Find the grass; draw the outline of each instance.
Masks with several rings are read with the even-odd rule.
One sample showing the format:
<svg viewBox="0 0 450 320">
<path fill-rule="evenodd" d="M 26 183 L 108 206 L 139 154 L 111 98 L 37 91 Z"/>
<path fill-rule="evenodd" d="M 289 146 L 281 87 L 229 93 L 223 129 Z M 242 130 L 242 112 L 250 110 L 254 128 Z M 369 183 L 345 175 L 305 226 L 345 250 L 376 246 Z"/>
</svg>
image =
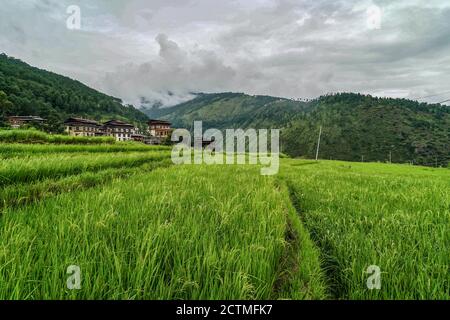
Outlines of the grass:
<svg viewBox="0 0 450 320">
<path fill-rule="evenodd" d="M 277 282 L 275 284 L 275 293 L 274 298 L 279 299 L 295 299 L 299 300 L 308 299 L 320 299 L 329 298 L 325 281 L 325 276 L 321 266 L 320 252 L 316 247 L 311 239 L 309 234 L 301 222 L 294 207 L 291 203 L 289 197 L 289 191 L 284 183 L 275 183 L 277 189 L 285 206 L 286 219 L 285 232 L 285 244 L 284 253 L 279 265 L 279 273 Z"/>
<path fill-rule="evenodd" d="M 287 160 L 283 172 L 283 177 L 289 186 L 294 201 L 306 227 L 322 252 L 323 268 L 327 271 L 329 291 L 335 298 L 346 299 L 450 299 L 450 171 L 446 169 L 434 169 L 401 165 L 367 164 L 323 161 L 315 165 L 308 165 L 308 162 Z M 366 282 L 369 275 L 365 272 L 371 264 L 381 267 L 381 290 L 368 290 Z"/>
<path fill-rule="evenodd" d="M 0 158 L 4 159 L 18 157 L 28 157 L 38 155 L 65 154 L 66 153 L 107 153 L 130 152 L 166 151 L 170 151 L 170 148 L 165 146 L 150 146 L 139 144 L 119 142 L 115 144 L 82 145 L 58 145 L 48 144 L 44 145 L 36 144 L 0 144 Z"/>
<path fill-rule="evenodd" d="M 278 276 L 278 265 L 285 248 L 286 207 L 281 194 L 273 190 L 273 180 L 259 176 L 257 168 L 228 167 L 184 166 L 155 171 L 125 180 L 117 180 L 107 188 L 95 188 L 90 191 L 59 195 L 37 205 L 12 211 L 6 210 L 1 220 L 0 267 L 1 299 L 65 299 L 69 298 L 100 299 L 264 299 L 272 297 L 274 284 Z M 70 265 L 80 265 L 83 276 L 83 289 L 79 291 L 65 291 L 66 268 Z M 234 181 L 229 180 L 230 174 L 236 177 Z"/>
<path fill-rule="evenodd" d="M 282 159 L 279 176 L 261 176 L 259 166 L 219 165 L 171 165 L 170 150 L 165 147 L 147 147 L 134 144 L 54 145 L 0 144 L 0 299 L 345 299 L 450 299 L 450 170 L 397 165 Z M 68 290 L 66 269 L 71 265 L 81 266 L 82 290 Z M 366 285 L 370 264 L 381 267 L 381 290 L 369 290 Z"/>
<path fill-rule="evenodd" d="M 50 157 L 46 156 L 36 156 L 29 158 L 15 158 L 4 160 L 0 163 L 0 186 L 4 187 L 8 185 L 19 183 L 29 183 L 48 178 L 59 178 L 70 175 L 79 174 L 88 171 L 92 171 L 103 170 L 109 168 L 115 168 L 137 166 L 149 161 L 158 161 L 169 157 L 171 153 L 165 152 L 149 152 L 145 153 L 140 152 L 136 153 L 129 153 L 124 156 L 119 157 L 112 153 L 89 155 L 82 154 L 76 155 L 58 154 Z"/>
<path fill-rule="evenodd" d="M 15 207 L 30 204 L 52 196 L 66 192 L 71 192 L 85 190 L 92 187 L 107 184 L 117 178 L 123 178 L 150 171 L 160 167 L 169 167 L 172 163 L 169 158 L 158 161 L 147 162 L 141 165 L 135 167 L 129 166 L 122 168 L 110 168 L 103 170 L 94 172 L 90 171 L 57 179 L 50 178 L 30 184 L 31 183 L 22 183 L 10 185 L 5 187 L 0 190 L 0 200 L 1 198 L 0 208 Z"/>
<path fill-rule="evenodd" d="M 113 144 L 117 141 L 112 137 L 80 137 L 76 136 L 56 135 L 52 135 L 45 133 L 41 131 L 31 129 L 27 130 L 21 129 L 14 129 L 12 130 L 0 130 L 0 143 L 26 143 L 24 144 L 36 143 L 67 144 L 79 144 L 86 145 L 93 144 L 91 145 L 100 144 Z"/>
</svg>

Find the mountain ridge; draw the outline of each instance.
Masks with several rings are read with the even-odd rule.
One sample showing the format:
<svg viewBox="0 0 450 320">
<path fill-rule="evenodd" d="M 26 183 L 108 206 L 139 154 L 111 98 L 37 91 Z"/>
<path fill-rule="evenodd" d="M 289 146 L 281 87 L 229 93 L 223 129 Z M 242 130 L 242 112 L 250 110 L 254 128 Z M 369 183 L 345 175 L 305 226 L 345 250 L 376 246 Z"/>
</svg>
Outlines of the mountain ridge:
<svg viewBox="0 0 450 320">
<path fill-rule="evenodd" d="M 287 121 L 286 116 L 289 113 L 304 110 L 308 105 L 304 102 L 278 97 L 274 97 L 266 95 L 249 95 L 244 93 L 225 92 L 221 93 L 200 93 L 193 99 L 171 107 L 147 109 L 146 114 L 152 118 L 159 118 L 172 121 L 175 126 L 179 126 L 185 128 L 191 128 L 194 120 L 202 120 L 206 126 L 215 127 L 221 129 L 229 127 L 247 127 L 256 121 L 259 127 L 264 128 L 268 126 L 273 128 L 278 124 L 282 124 Z M 219 115 L 225 118 L 219 119 Z M 256 117 L 253 113 L 257 113 Z M 249 121 L 252 117 L 253 121 Z"/>
<path fill-rule="evenodd" d="M 147 115 L 171 121 L 175 127 L 192 128 L 193 120 L 202 120 L 204 129 L 211 128 L 223 129 L 230 128 L 282 128 L 281 140 L 283 152 L 295 157 L 315 158 L 319 127 L 323 126 L 323 136 L 319 155 L 323 159 L 331 159 L 353 161 L 391 161 L 395 162 L 447 166 L 450 159 L 450 107 L 445 105 L 422 103 L 406 99 L 384 98 L 354 93 L 341 93 L 326 95 L 307 102 L 267 96 L 253 96 L 241 93 L 200 94 L 194 99 L 170 108 L 150 110 Z"/>
<path fill-rule="evenodd" d="M 65 119 L 72 116 L 91 118 L 99 121 L 114 118 L 134 123 L 141 126 L 148 118 L 144 113 L 130 105 L 123 105 L 121 99 L 104 94 L 74 79 L 32 66 L 20 60 L 1 53 L 0 58 L 0 91 L 7 95 L 3 99 L 9 101 L 8 107 L 2 107 L 0 111 L 0 121 L 4 123 L 7 116 L 18 115 L 37 115 L 49 119 L 47 131 L 59 132 L 63 130 L 62 124 Z"/>
</svg>

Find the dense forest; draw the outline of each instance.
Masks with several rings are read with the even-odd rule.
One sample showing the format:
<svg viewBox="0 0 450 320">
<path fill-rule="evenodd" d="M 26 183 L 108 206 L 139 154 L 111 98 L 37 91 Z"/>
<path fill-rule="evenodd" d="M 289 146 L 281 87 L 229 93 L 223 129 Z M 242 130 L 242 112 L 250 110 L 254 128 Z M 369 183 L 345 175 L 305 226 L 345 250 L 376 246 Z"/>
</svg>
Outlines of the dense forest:
<svg viewBox="0 0 450 320">
<path fill-rule="evenodd" d="M 218 94 L 200 94 L 195 99 L 171 108 L 155 108 L 148 112 L 149 116 L 156 116 L 172 121 L 175 126 L 191 128 L 193 120 L 204 120 L 204 128 L 282 128 L 282 150 L 291 156 L 311 158 L 315 157 L 319 128 L 324 127 L 319 157 L 323 159 L 336 159 L 354 161 L 390 161 L 400 163 L 410 163 L 433 166 L 447 166 L 450 160 L 450 106 L 429 104 L 403 99 L 378 98 L 367 95 L 344 93 L 324 96 L 309 102 L 305 102 L 262 96 L 252 96 L 236 93 L 222 93 Z"/>
<path fill-rule="evenodd" d="M 65 119 L 71 116 L 77 116 L 89 118 L 100 121 L 114 118 L 134 123 L 138 126 L 147 120 L 147 116 L 132 106 L 124 106 L 120 99 L 108 96 L 86 86 L 79 82 L 60 75 L 33 67 L 17 59 L 0 54 L 0 126 L 5 124 L 6 117 L 13 115 L 34 115 L 47 119 L 45 130 L 52 132 L 62 132 L 62 124 Z"/>
<path fill-rule="evenodd" d="M 378 98 L 366 95 L 354 94 L 338 94 L 322 97 L 313 102 L 311 112 L 296 115 L 294 120 L 288 123 L 282 135 L 286 152 L 294 156 L 302 156 L 311 157 L 315 156 L 319 126 L 323 127 L 320 155 L 323 159 L 336 159 L 354 161 L 390 161 L 400 163 L 410 163 L 434 166 L 447 166 L 450 159 L 450 107 L 442 105 L 433 105 L 402 99 Z"/>
</svg>

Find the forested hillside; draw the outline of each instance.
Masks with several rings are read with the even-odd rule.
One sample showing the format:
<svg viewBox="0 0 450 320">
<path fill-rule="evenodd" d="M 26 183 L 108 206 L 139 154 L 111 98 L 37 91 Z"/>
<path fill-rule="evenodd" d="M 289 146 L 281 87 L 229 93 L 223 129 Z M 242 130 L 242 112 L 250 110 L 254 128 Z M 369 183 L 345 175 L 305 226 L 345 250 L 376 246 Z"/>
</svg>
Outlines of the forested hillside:
<svg viewBox="0 0 450 320">
<path fill-rule="evenodd" d="M 81 116 L 98 120 L 102 120 L 114 118 L 137 123 L 144 122 L 147 118 L 145 114 L 131 106 L 123 106 L 121 100 L 96 91 L 79 82 L 60 75 L 33 67 L 19 60 L 0 54 L 0 122 L 4 122 L 6 116 L 15 115 L 37 115 L 47 119 L 48 131 L 59 132 L 63 129 L 61 125 L 68 116 Z"/>
<path fill-rule="evenodd" d="M 187 102 L 168 108 L 154 108 L 146 111 L 150 117 L 170 120 L 175 127 L 191 128 L 194 120 L 202 120 L 205 127 L 222 129 L 229 128 L 268 128 L 284 126 L 291 119 L 292 115 L 309 109 L 307 103 L 280 98 L 267 96 L 252 96 L 241 93 L 218 93 L 216 94 L 198 94 L 196 98 Z"/>
<path fill-rule="evenodd" d="M 288 123 L 283 133 L 285 152 L 294 156 L 302 156 L 311 157 L 315 156 L 319 127 L 323 125 L 323 131 L 320 152 L 320 157 L 324 159 L 334 159 L 354 161 L 390 161 L 400 163 L 410 162 L 433 166 L 447 166 L 450 159 L 450 107 L 441 105 L 433 105 L 402 99 L 388 99 L 356 94 L 339 94 L 320 98 L 312 103 L 310 112 L 296 116 L 294 120 Z"/>
<path fill-rule="evenodd" d="M 321 159 L 334 159 L 354 161 L 389 161 L 391 158 L 393 162 L 423 164 L 433 166 L 447 166 L 450 159 L 450 107 L 443 105 L 434 105 L 401 99 L 378 98 L 366 95 L 347 93 L 325 96 L 309 102 L 303 102 L 264 96 L 252 96 L 234 93 L 222 93 L 218 94 L 200 94 L 195 99 L 171 108 L 154 109 L 149 112 L 150 116 L 163 118 L 172 121 L 175 126 L 190 128 L 194 120 L 203 120 L 205 128 L 212 127 L 221 129 L 230 128 L 282 128 L 282 150 L 292 156 L 314 158 L 320 126 L 323 126 L 323 130 L 320 154 Z"/>
</svg>

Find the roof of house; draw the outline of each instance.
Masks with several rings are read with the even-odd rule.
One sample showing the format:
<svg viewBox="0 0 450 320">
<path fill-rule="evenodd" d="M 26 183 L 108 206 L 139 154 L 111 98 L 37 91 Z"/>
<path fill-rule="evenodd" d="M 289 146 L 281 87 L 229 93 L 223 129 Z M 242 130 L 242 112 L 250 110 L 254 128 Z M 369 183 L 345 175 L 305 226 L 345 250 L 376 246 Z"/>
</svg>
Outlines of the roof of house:
<svg viewBox="0 0 450 320">
<path fill-rule="evenodd" d="M 28 121 L 44 121 L 46 120 L 38 116 L 10 116 L 7 118 L 12 119 L 14 119 Z"/>
<path fill-rule="evenodd" d="M 104 126 L 108 126 L 123 127 L 134 127 L 134 125 L 118 120 L 111 120 L 104 123 Z"/>
<path fill-rule="evenodd" d="M 168 121 L 164 120 L 158 120 L 152 119 L 148 121 L 148 124 L 159 124 L 170 125 L 172 124 Z"/>
<path fill-rule="evenodd" d="M 63 123 L 67 124 L 70 123 L 74 123 L 88 125 L 101 126 L 99 125 L 101 124 L 94 120 L 86 119 L 74 117 L 68 119 Z"/>
</svg>

